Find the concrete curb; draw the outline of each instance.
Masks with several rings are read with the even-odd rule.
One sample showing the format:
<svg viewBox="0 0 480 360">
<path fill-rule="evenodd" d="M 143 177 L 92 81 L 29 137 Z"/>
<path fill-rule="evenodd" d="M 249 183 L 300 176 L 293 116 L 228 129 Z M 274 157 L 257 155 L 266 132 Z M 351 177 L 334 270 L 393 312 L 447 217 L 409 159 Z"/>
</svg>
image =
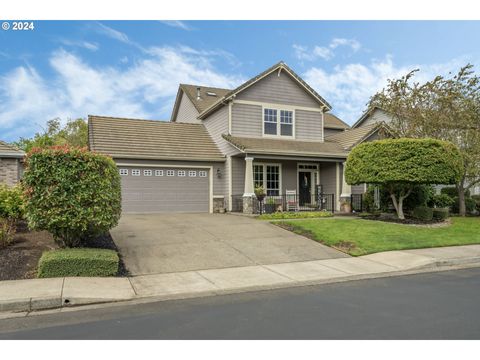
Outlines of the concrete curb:
<svg viewBox="0 0 480 360">
<path fill-rule="evenodd" d="M 335 283 L 449 270 L 472 267 L 480 267 L 480 245 L 454 248 L 464 251 L 478 252 L 478 256 L 449 257 L 437 258 L 425 254 L 425 248 L 420 256 L 412 250 L 380 253 L 369 255 L 365 257 L 278 264 L 237 268 L 220 269 L 168 274 L 151 275 L 127 278 L 76 278 L 5 281 L 0 282 L 0 312 L 27 313 L 34 311 L 119 302 L 148 302 L 174 300 L 287 288 Z M 319 267 L 310 278 L 296 279 L 274 270 L 283 267 L 289 269 L 304 269 L 304 267 Z M 250 281 L 238 275 L 250 272 L 262 275 L 253 279 L 250 286 Z M 225 274 L 229 274 L 227 284 L 215 281 L 215 276 Z M 377 271 L 357 270 L 358 264 L 364 267 L 369 266 Z M 39 287 L 44 289 L 36 295 L 32 295 Z M 329 277 L 322 269 L 335 274 Z M 399 265 L 399 259 L 403 260 L 407 266 Z M 198 282 L 192 282 L 192 277 L 198 277 Z M 316 278 L 314 274 L 322 274 Z M 339 266 L 345 267 L 339 270 Z"/>
</svg>

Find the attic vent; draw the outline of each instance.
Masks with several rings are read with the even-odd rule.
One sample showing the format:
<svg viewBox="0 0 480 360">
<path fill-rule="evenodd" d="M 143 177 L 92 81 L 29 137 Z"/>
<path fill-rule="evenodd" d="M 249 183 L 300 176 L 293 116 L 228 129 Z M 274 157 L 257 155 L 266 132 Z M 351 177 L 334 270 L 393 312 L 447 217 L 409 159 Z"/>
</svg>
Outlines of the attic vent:
<svg viewBox="0 0 480 360">
<path fill-rule="evenodd" d="M 207 92 L 206 94 L 209 96 L 215 96 L 216 98 L 217 94 L 214 92 Z"/>
</svg>

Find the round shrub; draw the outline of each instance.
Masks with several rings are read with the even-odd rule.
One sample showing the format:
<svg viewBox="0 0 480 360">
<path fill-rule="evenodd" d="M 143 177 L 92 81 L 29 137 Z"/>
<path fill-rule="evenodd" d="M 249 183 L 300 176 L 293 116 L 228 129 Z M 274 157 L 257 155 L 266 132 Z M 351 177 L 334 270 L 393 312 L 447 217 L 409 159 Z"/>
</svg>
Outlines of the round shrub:
<svg viewBox="0 0 480 360">
<path fill-rule="evenodd" d="M 412 216 L 417 219 L 419 220 L 426 221 L 431 221 L 433 218 L 433 209 L 430 208 L 425 206 L 417 206 L 413 211 Z"/>
<path fill-rule="evenodd" d="M 4 184 L 0 184 L 0 218 L 4 218 L 12 220 L 18 220 L 23 217 L 24 209 L 24 203 L 22 191 L 21 187 L 18 185 L 10 187 Z"/>
<path fill-rule="evenodd" d="M 49 231 L 60 244 L 67 247 L 74 247 L 87 243 L 93 237 L 106 232 L 117 224 L 121 213 L 121 197 L 120 178 L 116 165 L 112 159 L 106 156 L 91 152 L 84 148 L 71 148 L 67 146 L 61 146 L 44 149 L 34 149 L 26 156 L 26 168 L 23 179 L 26 200 L 25 209 L 25 216 L 32 229 Z"/>
<path fill-rule="evenodd" d="M 439 220 L 443 220 L 447 219 L 449 215 L 449 211 L 448 208 L 435 208 L 431 211 L 433 211 L 433 219 Z"/>
<path fill-rule="evenodd" d="M 441 194 L 436 194 L 432 197 L 431 202 L 432 205 L 437 208 L 448 208 L 452 206 L 455 202 L 453 198 L 448 195 L 444 193 L 439 193 Z"/>
</svg>

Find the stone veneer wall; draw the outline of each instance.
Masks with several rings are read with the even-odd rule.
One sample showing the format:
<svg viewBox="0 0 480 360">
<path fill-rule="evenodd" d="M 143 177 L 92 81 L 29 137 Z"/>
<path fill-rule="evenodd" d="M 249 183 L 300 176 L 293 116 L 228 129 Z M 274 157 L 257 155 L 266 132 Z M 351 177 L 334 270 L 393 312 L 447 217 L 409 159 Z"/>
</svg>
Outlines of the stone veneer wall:
<svg viewBox="0 0 480 360">
<path fill-rule="evenodd" d="M 0 183 L 5 183 L 10 186 L 14 185 L 19 182 L 20 172 L 20 167 L 21 165 L 19 160 L 15 158 L 0 158 Z"/>
</svg>

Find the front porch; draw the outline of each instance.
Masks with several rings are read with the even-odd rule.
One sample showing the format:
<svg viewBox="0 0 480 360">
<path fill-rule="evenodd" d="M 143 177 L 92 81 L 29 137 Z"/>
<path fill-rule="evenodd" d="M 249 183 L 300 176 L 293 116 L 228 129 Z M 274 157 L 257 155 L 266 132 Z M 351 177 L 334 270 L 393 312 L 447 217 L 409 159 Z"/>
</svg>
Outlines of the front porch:
<svg viewBox="0 0 480 360">
<path fill-rule="evenodd" d="M 304 158 L 272 157 L 248 155 L 231 158 L 232 178 L 232 190 L 229 203 L 229 211 L 254 214 L 290 211 L 316 211 L 345 212 L 351 211 L 351 204 L 355 204 L 355 211 L 361 211 L 361 195 L 364 191 L 364 187 L 352 187 L 345 183 L 343 172 L 345 158 Z M 256 186 L 261 186 L 266 190 L 266 195 L 263 201 L 259 201 L 254 192 Z"/>
</svg>

